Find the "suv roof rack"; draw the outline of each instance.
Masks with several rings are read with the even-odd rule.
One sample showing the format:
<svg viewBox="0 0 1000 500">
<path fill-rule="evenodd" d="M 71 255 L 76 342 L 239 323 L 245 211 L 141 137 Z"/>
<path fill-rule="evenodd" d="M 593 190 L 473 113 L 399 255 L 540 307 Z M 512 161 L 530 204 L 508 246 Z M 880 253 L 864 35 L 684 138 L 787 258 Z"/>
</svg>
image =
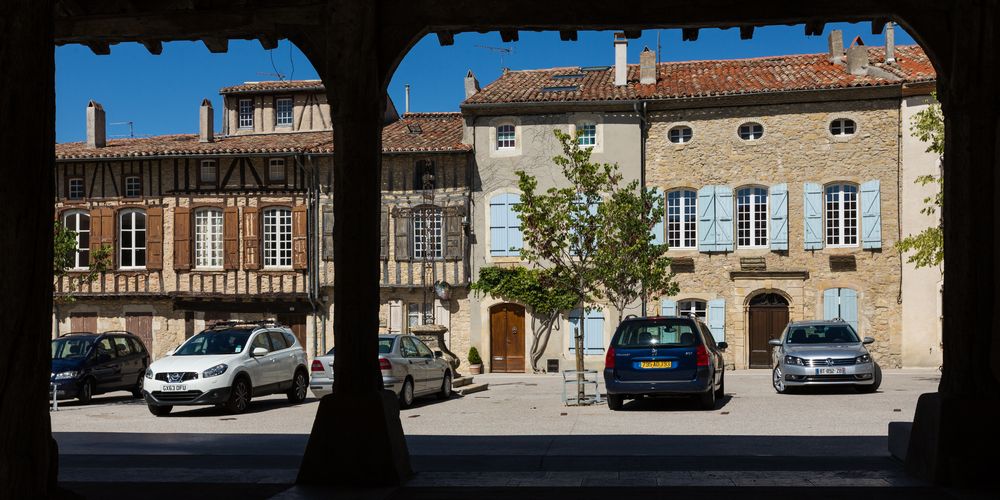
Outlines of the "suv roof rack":
<svg viewBox="0 0 1000 500">
<path fill-rule="evenodd" d="M 75 332 L 70 332 L 64 333 L 59 335 L 59 337 L 62 337 L 74 335 L 99 335 L 98 333 L 86 331 L 73 331 Z"/>
<path fill-rule="evenodd" d="M 246 328 L 252 327 L 257 328 L 283 326 L 283 324 L 274 319 L 266 319 L 255 321 L 231 320 L 225 320 L 214 322 L 205 328 L 214 330 L 219 329 Z"/>
<path fill-rule="evenodd" d="M 104 334 L 121 334 L 136 335 L 131 332 L 124 330 L 110 330 L 102 332 L 101 331 L 102 336 Z"/>
</svg>

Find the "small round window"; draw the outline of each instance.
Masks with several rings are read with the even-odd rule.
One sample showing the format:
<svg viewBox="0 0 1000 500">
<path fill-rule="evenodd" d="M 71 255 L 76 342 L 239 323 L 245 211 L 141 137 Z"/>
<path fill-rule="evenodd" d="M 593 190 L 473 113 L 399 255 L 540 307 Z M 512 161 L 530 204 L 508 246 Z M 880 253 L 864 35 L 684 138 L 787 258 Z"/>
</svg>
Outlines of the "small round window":
<svg viewBox="0 0 1000 500">
<path fill-rule="evenodd" d="M 691 128 L 686 126 L 677 126 L 670 129 L 668 133 L 668 138 L 671 143 L 680 144 L 690 142 L 693 134 Z"/>
<path fill-rule="evenodd" d="M 839 118 L 832 121 L 830 125 L 830 131 L 833 136 L 849 136 L 854 134 L 856 130 L 856 124 L 853 120 L 844 118 Z"/>
<path fill-rule="evenodd" d="M 738 132 L 740 139 L 750 141 L 762 138 L 764 130 L 761 124 L 754 122 L 748 122 L 740 126 Z"/>
</svg>

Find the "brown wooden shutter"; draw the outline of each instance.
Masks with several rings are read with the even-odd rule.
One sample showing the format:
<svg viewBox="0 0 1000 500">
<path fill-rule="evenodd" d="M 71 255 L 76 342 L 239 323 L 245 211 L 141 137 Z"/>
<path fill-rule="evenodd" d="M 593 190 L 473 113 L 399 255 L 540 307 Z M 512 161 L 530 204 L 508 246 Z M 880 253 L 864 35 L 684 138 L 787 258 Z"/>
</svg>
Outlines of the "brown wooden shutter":
<svg viewBox="0 0 1000 500">
<path fill-rule="evenodd" d="M 163 266 L 163 209 L 160 207 L 152 207 L 147 209 L 147 219 L 146 268 L 149 270 L 162 270 Z"/>
<path fill-rule="evenodd" d="M 174 268 L 178 270 L 190 270 L 192 266 L 191 257 L 191 223 L 190 208 L 186 207 L 175 207 L 174 212 L 174 245 L 173 249 L 174 257 Z"/>
<path fill-rule="evenodd" d="M 102 230 L 103 226 L 101 217 L 103 216 L 100 208 L 95 208 L 90 211 L 90 255 L 94 256 L 101 245 L 103 236 Z"/>
<path fill-rule="evenodd" d="M 323 218 L 323 238 L 322 242 L 323 246 L 322 257 L 324 261 L 332 261 L 334 257 L 334 243 L 333 239 L 334 219 L 333 207 L 332 203 L 325 203 L 322 208 Z"/>
<path fill-rule="evenodd" d="M 400 261 L 410 260 L 410 243 L 411 217 L 405 217 L 398 214 L 394 219 L 394 246 L 395 260 Z"/>
<path fill-rule="evenodd" d="M 261 268 L 260 249 L 260 229 L 259 214 L 260 212 L 258 207 L 244 207 L 243 212 L 243 260 L 244 268 L 250 270 L 256 270 Z"/>
<path fill-rule="evenodd" d="M 387 260 L 389 251 L 389 235 L 388 207 L 382 205 L 380 215 L 380 260 Z"/>
<path fill-rule="evenodd" d="M 461 260 L 463 256 L 462 234 L 463 230 L 461 221 L 462 217 L 457 215 L 447 215 L 444 217 L 445 233 L 445 259 L 450 260 Z"/>
<path fill-rule="evenodd" d="M 100 210 L 101 218 L 100 216 L 101 233 L 100 246 L 107 246 L 111 248 L 111 257 L 110 262 L 112 267 L 118 267 L 119 251 L 116 243 L 118 239 L 116 219 L 117 214 L 111 207 L 102 207 Z M 92 220 L 92 229 L 94 222 Z"/>
<path fill-rule="evenodd" d="M 296 270 L 306 270 L 308 266 L 307 235 L 307 211 L 304 205 L 293 206 L 292 215 L 292 246 L 293 268 Z"/>
<path fill-rule="evenodd" d="M 239 269 L 239 207 L 231 206 L 224 207 L 223 216 L 224 256 L 224 268 L 227 270 L 234 270 Z"/>
</svg>

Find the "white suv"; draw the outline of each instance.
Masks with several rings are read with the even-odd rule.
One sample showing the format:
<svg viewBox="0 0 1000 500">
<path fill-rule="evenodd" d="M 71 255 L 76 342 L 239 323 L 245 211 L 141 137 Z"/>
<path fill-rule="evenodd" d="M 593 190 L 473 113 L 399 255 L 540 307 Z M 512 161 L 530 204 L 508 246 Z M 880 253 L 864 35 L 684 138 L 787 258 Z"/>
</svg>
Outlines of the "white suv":
<svg viewBox="0 0 1000 500">
<path fill-rule="evenodd" d="M 170 355 L 153 363 L 145 372 L 143 394 L 151 413 L 157 416 L 167 415 L 175 405 L 217 405 L 235 413 L 245 411 L 252 397 L 284 392 L 292 403 L 299 403 L 305 399 L 308 386 L 306 355 L 298 341 L 289 329 L 271 322 L 251 323 L 227 323 L 218 324 L 190 338 Z"/>
</svg>

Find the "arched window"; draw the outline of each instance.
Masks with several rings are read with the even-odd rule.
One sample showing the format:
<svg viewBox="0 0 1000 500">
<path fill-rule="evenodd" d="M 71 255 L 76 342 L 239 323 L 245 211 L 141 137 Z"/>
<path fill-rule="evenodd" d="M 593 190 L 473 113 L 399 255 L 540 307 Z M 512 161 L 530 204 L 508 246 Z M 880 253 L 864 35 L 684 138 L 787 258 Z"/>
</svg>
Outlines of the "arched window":
<svg viewBox="0 0 1000 500">
<path fill-rule="evenodd" d="M 263 264 L 265 268 L 290 268 L 292 264 L 292 210 L 285 207 L 273 207 L 263 210 Z"/>
<path fill-rule="evenodd" d="M 687 126 L 675 126 L 668 131 L 668 138 L 671 143 L 680 144 L 689 142 L 693 136 L 693 132 L 691 128 Z"/>
<path fill-rule="evenodd" d="M 667 193 L 667 244 L 670 249 L 685 249 L 696 248 L 697 242 L 697 213 L 696 209 L 697 193 L 692 190 L 676 190 Z"/>
<path fill-rule="evenodd" d="M 145 268 L 146 262 L 146 213 L 140 209 L 127 209 L 121 211 L 119 215 L 119 267 L 123 269 L 140 269 Z"/>
<path fill-rule="evenodd" d="M 502 124 L 496 127 L 496 147 L 498 150 L 503 149 L 514 149 L 516 145 L 515 140 L 515 127 L 511 124 Z"/>
<path fill-rule="evenodd" d="M 768 189 L 760 187 L 746 187 L 738 190 L 736 203 L 737 213 L 737 246 L 741 248 L 762 248 L 768 246 Z"/>
<path fill-rule="evenodd" d="M 204 208 L 195 210 L 195 267 L 202 269 L 221 269 L 223 265 L 223 213 L 221 209 L 213 208 Z"/>
<path fill-rule="evenodd" d="M 846 183 L 829 185 L 825 189 L 825 226 L 826 242 L 828 246 L 856 246 L 858 242 L 858 190 L 856 185 Z"/>
<path fill-rule="evenodd" d="M 81 211 L 70 211 L 63 215 L 63 226 L 76 233 L 76 248 L 70 259 L 71 264 L 74 269 L 89 269 L 90 222 L 90 217 L 88 213 Z"/>
<path fill-rule="evenodd" d="M 854 134 L 856 130 L 856 124 L 853 120 L 845 118 L 840 118 L 833 120 L 830 124 L 830 133 L 835 136 L 849 136 Z"/>
<path fill-rule="evenodd" d="M 577 139 L 578 145 L 585 147 L 592 147 L 596 145 L 596 140 L 597 136 L 596 131 L 596 124 L 589 122 L 583 122 L 577 128 Z"/>
<path fill-rule="evenodd" d="M 442 212 L 439 207 L 427 205 L 413 209 L 413 255 L 416 260 L 425 258 L 436 259 L 443 259 L 443 219 Z"/>
<path fill-rule="evenodd" d="M 694 299 L 688 299 L 686 300 L 681 300 L 677 302 L 678 314 L 680 316 L 688 317 L 693 316 L 702 321 L 706 321 L 707 309 L 707 302 L 702 300 Z"/>
<path fill-rule="evenodd" d="M 495 256 L 518 256 L 523 246 L 523 239 L 519 214 L 514 210 L 514 206 L 520 202 L 519 194 L 506 193 L 496 195 L 490 199 L 490 255 Z"/>
<path fill-rule="evenodd" d="M 754 122 L 748 122 L 741 125 L 738 130 L 738 134 L 740 138 L 746 141 L 752 141 L 762 138 L 764 131 L 763 127 L 760 123 Z"/>
</svg>

